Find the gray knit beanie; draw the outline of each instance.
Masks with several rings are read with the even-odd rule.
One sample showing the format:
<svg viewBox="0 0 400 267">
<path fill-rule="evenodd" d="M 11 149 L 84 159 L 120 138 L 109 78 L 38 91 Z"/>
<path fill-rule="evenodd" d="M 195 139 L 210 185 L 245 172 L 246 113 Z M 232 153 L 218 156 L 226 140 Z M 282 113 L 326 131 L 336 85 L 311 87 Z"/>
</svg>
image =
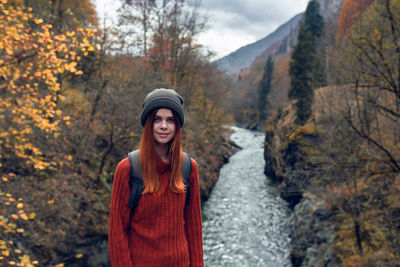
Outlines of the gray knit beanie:
<svg viewBox="0 0 400 267">
<path fill-rule="evenodd" d="M 146 96 L 143 103 L 143 109 L 141 115 L 141 122 L 142 126 L 144 126 L 147 118 L 153 110 L 163 108 L 167 108 L 173 111 L 177 116 L 182 127 L 184 123 L 184 114 L 182 106 L 183 102 L 183 98 L 175 91 L 172 89 L 159 88 L 161 89 L 155 89 Z"/>
</svg>

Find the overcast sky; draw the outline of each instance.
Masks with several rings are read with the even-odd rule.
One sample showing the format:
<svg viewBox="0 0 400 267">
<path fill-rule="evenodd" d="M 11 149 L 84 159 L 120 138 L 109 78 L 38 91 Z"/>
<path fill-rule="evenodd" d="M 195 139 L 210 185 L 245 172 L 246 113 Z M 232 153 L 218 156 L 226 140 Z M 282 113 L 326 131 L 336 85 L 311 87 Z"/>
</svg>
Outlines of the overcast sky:
<svg viewBox="0 0 400 267">
<path fill-rule="evenodd" d="M 274 31 L 282 24 L 290 19 L 298 13 L 305 11 L 308 0 L 201 0 L 200 12 L 208 17 L 208 26 L 205 32 L 199 35 L 198 42 L 216 53 L 215 58 L 219 58 L 228 54 L 243 46 L 254 42 L 266 36 Z M 100 18 L 106 13 L 108 17 L 112 16 L 118 1 L 112 0 L 91 0 L 96 4 L 96 8 Z"/>
</svg>

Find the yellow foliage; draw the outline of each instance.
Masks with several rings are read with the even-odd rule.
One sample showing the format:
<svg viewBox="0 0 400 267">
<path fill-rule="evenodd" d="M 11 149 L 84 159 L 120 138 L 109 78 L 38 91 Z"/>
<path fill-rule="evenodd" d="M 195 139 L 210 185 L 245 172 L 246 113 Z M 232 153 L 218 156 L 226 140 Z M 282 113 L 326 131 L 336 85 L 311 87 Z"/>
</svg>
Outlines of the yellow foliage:
<svg viewBox="0 0 400 267">
<path fill-rule="evenodd" d="M 292 141 L 294 140 L 301 135 L 312 135 L 316 134 L 321 131 L 321 129 L 319 125 L 315 125 L 314 123 L 307 123 L 309 124 L 302 125 L 297 128 L 296 129 L 293 133 L 289 135 L 289 140 Z"/>
<path fill-rule="evenodd" d="M 8 218 L 0 214 L 0 235 L 3 239 L 0 239 L 0 264 L 2 267 L 4 263 L 19 266 L 31 267 L 38 264 L 38 261 L 31 261 L 30 255 L 24 254 L 23 250 L 16 248 L 14 242 L 6 239 L 12 235 L 19 234 L 24 234 L 25 230 L 21 227 L 16 226 L 20 224 L 19 220 L 29 220 L 23 209 L 24 205 L 22 202 L 23 199 L 19 197 L 18 202 L 15 207 L 19 210 L 16 212 L 20 215 L 13 214 Z M 0 203 L 3 203 L 7 200 L 13 199 L 11 194 L 0 191 Z M 14 178 L 14 174 L 10 173 L 9 176 Z"/>
<path fill-rule="evenodd" d="M 317 155 L 321 154 L 321 151 L 317 148 L 319 147 L 313 147 L 303 146 L 299 149 L 305 154 L 310 155 Z"/>
<path fill-rule="evenodd" d="M 60 93 L 59 75 L 67 71 L 77 74 L 83 74 L 77 67 L 76 54 L 80 51 L 93 51 L 94 47 L 90 42 L 88 38 L 95 34 L 92 30 L 79 28 L 75 31 L 71 31 L 64 34 L 53 34 L 51 24 L 45 24 L 42 18 L 35 17 L 31 9 L 9 5 L 5 6 L 7 1 L 2 0 L 0 4 L 0 59 L 0 87 L 4 93 L 0 97 L 0 115 L 1 119 L 0 126 L 4 132 L 0 136 L 0 143 L 11 151 L 18 157 L 25 160 L 25 163 L 39 170 L 43 170 L 56 165 L 42 154 L 41 149 L 31 141 L 38 132 L 42 132 L 44 137 L 54 138 L 58 136 L 62 124 L 70 124 L 67 120 L 68 116 L 62 117 L 62 113 L 56 106 L 65 99 Z"/>
<path fill-rule="evenodd" d="M 43 19 L 34 19 L 34 21 L 36 24 L 40 24 L 43 23 Z"/>
</svg>

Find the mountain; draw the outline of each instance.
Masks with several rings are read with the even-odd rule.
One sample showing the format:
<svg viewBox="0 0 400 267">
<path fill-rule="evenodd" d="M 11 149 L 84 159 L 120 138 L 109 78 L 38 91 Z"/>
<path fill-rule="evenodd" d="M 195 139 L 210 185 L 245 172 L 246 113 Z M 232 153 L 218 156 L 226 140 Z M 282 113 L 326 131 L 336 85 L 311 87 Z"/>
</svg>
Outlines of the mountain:
<svg viewBox="0 0 400 267">
<path fill-rule="evenodd" d="M 274 43 L 283 39 L 288 36 L 293 29 L 296 28 L 301 18 L 303 13 L 300 13 L 282 25 L 276 30 L 272 33 L 264 38 L 260 40 L 242 47 L 226 56 L 212 63 L 222 72 L 232 76 L 239 74 L 241 70 L 248 68 L 253 62 L 255 58 L 269 48 Z"/>
<path fill-rule="evenodd" d="M 296 40 L 298 24 L 302 17 L 303 13 L 300 13 L 282 25 L 274 32 L 260 40 L 242 47 L 226 56 L 212 63 L 222 72 L 231 76 L 236 76 L 243 70 L 249 68 L 256 58 L 262 55 L 274 55 L 278 53 L 287 52 L 295 44 Z M 340 10 L 343 4 L 344 0 L 317 0 L 320 4 L 321 13 L 327 23 L 335 23 L 337 19 Z M 275 49 L 279 44 L 283 44 L 279 49 Z"/>
<path fill-rule="evenodd" d="M 240 125 L 251 128 L 258 126 L 258 109 L 256 108 L 258 101 L 258 95 L 257 90 L 259 82 L 262 77 L 267 58 L 271 56 L 274 62 L 274 71 L 271 91 L 269 97 L 271 101 L 268 107 L 268 112 L 273 112 L 285 107 L 289 103 L 288 92 L 290 85 L 289 68 L 292 49 L 296 43 L 299 25 L 302 15 L 302 13 L 280 27 L 277 31 L 266 37 L 262 40 L 272 40 L 263 51 L 252 51 L 252 54 L 244 54 L 240 56 L 243 58 L 249 58 L 250 64 L 244 61 L 240 62 L 237 54 L 245 49 L 253 48 L 254 44 L 249 45 L 238 50 L 231 54 L 229 58 L 223 58 L 218 62 L 220 71 L 234 77 L 230 90 L 232 97 L 232 112 L 236 122 Z M 327 44 L 334 40 L 338 17 L 344 0 L 317 0 L 320 4 L 322 14 L 324 18 L 325 26 L 325 35 L 323 43 Z M 286 35 L 282 34 L 279 38 L 272 38 L 272 36 L 279 36 L 277 32 L 286 26 Z M 289 27 L 289 22 L 293 22 Z M 221 65 L 222 60 L 225 65 Z M 366 0 L 357 0 L 358 1 L 368 1 Z M 351 2 L 356 0 L 347 0 Z M 261 40 L 255 43 L 263 41 Z"/>
</svg>

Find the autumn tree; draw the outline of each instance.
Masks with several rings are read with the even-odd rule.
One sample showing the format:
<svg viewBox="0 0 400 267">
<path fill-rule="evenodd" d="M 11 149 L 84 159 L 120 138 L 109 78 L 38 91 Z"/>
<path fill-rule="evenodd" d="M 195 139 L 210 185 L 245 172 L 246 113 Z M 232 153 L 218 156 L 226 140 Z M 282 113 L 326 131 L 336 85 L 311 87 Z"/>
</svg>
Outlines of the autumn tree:
<svg viewBox="0 0 400 267">
<path fill-rule="evenodd" d="M 53 25 L 53 31 L 57 33 L 62 33 L 68 30 L 74 29 L 77 27 L 89 27 L 94 28 L 97 24 L 97 16 L 93 4 L 90 0 L 53 0 L 49 1 L 45 0 L 26 0 L 22 1 L 16 0 L 9 0 L 9 2 L 20 6 L 31 7 L 34 14 L 38 17 L 43 18 L 44 23 Z"/>
<path fill-rule="evenodd" d="M 361 15 L 362 15 L 365 10 L 373 1 L 374 0 L 345 0 L 342 6 L 338 20 L 338 25 L 337 32 L 336 34 L 338 38 L 347 34 L 350 29 L 352 25 L 357 19 Z"/>
<path fill-rule="evenodd" d="M 3 1 L 0 15 L 2 31 L 0 45 L 1 58 L 0 63 L 0 71 L 2 79 L 0 85 L 2 89 L 0 107 L 1 117 L 1 128 L 5 130 L 1 133 L 2 161 L 10 168 L 19 162 L 38 169 L 44 169 L 48 167 L 56 167 L 57 163 L 50 159 L 49 155 L 44 154 L 41 145 L 44 138 L 58 138 L 62 124 L 68 124 L 69 117 L 63 114 L 62 110 L 58 109 L 58 104 L 64 100 L 64 96 L 59 93 L 61 89 L 58 76 L 66 72 L 70 72 L 76 75 L 82 74 L 82 71 L 77 69 L 77 61 L 76 50 L 93 49 L 86 36 L 93 33 L 81 28 L 76 31 L 58 35 L 52 33 L 52 25 L 44 24 L 42 19 L 35 18 L 31 12 L 26 12 L 21 9 L 6 5 L 8 1 Z M 40 132 L 41 138 L 36 138 Z"/>
<path fill-rule="evenodd" d="M 8 265 L 31 266 L 39 262 L 33 259 L 26 253 L 32 247 L 27 247 L 25 240 L 31 237 L 35 230 L 43 230 L 36 221 L 36 213 L 32 211 L 32 206 L 40 205 L 37 200 L 30 203 L 23 198 L 30 196 L 35 197 L 37 192 L 23 192 L 28 180 L 21 177 L 34 174 L 41 175 L 59 170 L 71 161 L 72 156 L 65 153 L 60 153 L 61 134 L 70 124 L 70 116 L 61 107 L 65 99 L 61 78 L 68 76 L 78 76 L 83 73 L 77 66 L 81 58 L 78 54 L 84 54 L 95 49 L 89 41 L 94 32 L 89 29 L 80 28 L 62 33 L 55 33 L 53 26 L 34 14 L 32 9 L 14 1 L 1 0 L 0 7 L 0 125 L 2 130 L 0 136 L 0 162 L 2 178 L 1 182 L 0 201 L 2 205 L 2 213 L 0 217 L 0 247 L 1 253 L 0 264 Z M 25 245 L 23 249 L 17 248 L 17 244 L 13 240 Z M 9 193 L 12 188 L 16 194 Z M 53 187 L 47 183 L 47 188 Z M 39 244 L 40 240 L 34 240 Z"/>
<path fill-rule="evenodd" d="M 185 101 L 184 106 L 186 117 L 183 139 L 184 146 L 198 161 L 199 165 L 209 165 L 207 169 L 200 169 L 203 178 L 201 182 L 202 192 L 208 192 L 210 187 L 217 179 L 216 173 L 217 167 L 224 160 L 219 155 L 227 151 L 227 146 L 221 146 L 221 143 L 225 143 L 223 136 L 226 131 L 224 125 L 231 122 L 231 118 L 224 113 L 229 98 L 228 83 L 227 79 L 214 68 L 209 65 L 209 58 L 203 54 L 202 48 L 196 41 L 196 37 L 203 30 L 205 21 L 199 14 L 199 1 L 157 0 L 155 1 L 122 1 L 123 5 L 120 11 L 120 21 L 124 26 L 121 30 L 122 34 L 131 36 L 124 45 L 125 52 L 136 57 L 137 70 L 133 75 L 138 78 L 132 80 L 131 86 L 136 88 L 138 99 L 143 99 L 145 94 L 154 88 L 163 87 L 176 89 L 183 97 Z"/>
<path fill-rule="evenodd" d="M 342 122 L 337 129 L 342 129 L 343 133 L 337 136 L 352 136 L 352 141 L 347 143 L 351 147 L 340 165 L 345 169 L 347 178 L 343 182 L 348 190 L 341 200 L 339 205 L 341 210 L 340 216 L 347 218 L 346 227 L 341 228 L 337 236 L 337 244 L 338 253 L 344 262 L 357 262 L 374 265 L 384 262 L 389 265 L 394 265 L 398 264 L 400 241 L 398 237 L 398 222 L 399 218 L 398 207 L 400 193 L 397 186 L 400 169 L 399 130 L 399 120 L 400 52 L 399 34 L 400 24 L 400 1 L 379 0 L 373 2 L 368 9 L 354 20 L 346 35 L 342 37 L 339 53 L 343 55 L 338 66 L 344 71 L 340 73 L 342 81 L 346 86 L 347 96 L 342 98 L 346 104 L 341 107 L 340 114 Z M 344 233 L 352 233 L 351 237 Z"/>
</svg>

